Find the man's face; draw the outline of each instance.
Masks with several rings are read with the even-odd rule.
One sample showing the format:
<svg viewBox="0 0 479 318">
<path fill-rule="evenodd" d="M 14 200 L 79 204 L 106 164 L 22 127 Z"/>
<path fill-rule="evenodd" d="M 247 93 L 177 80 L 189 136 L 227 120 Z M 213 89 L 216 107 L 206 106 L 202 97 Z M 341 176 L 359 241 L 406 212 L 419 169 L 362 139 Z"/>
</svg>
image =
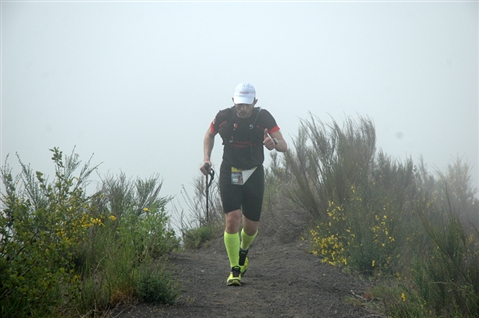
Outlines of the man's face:
<svg viewBox="0 0 479 318">
<path fill-rule="evenodd" d="M 257 99 L 256 98 L 252 104 L 234 104 L 237 116 L 242 119 L 244 119 L 250 117 L 252 113 L 254 107 L 257 101 Z"/>
</svg>

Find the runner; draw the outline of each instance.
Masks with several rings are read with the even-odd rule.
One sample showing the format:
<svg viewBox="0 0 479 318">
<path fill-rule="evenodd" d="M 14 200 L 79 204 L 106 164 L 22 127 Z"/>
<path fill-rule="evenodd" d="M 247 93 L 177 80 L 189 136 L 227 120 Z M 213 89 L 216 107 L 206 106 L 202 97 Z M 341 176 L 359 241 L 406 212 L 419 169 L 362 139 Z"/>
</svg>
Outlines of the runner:
<svg viewBox="0 0 479 318">
<path fill-rule="evenodd" d="M 214 144 L 214 137 L 219 133 L 223 142 L 223 155 L 220 170 L 220 191 L 223 208 L 225 215 L 225 224 L 224 241 L 230 264 L 231 271 L 227 281 L 228 286 L 241 286 L 241 279 L 248 267 L 248 248 L 257 235 L 262 206 L 264 189 L 264 151 L 263 146 L 270 151 L 274 149 L 280 152 L 286 152 L 287 145 L 273 116 L 265 109 L 255 106 L 258 102 L 254 86 L 249 83 L 242 83 L 236 86 L 233 98 L 234 106 L 219 111 L 207 131 L 204 138 L 204 162 L 200 169 L 205 176 L 211 167 L 210 157 Z"/>
</svg>

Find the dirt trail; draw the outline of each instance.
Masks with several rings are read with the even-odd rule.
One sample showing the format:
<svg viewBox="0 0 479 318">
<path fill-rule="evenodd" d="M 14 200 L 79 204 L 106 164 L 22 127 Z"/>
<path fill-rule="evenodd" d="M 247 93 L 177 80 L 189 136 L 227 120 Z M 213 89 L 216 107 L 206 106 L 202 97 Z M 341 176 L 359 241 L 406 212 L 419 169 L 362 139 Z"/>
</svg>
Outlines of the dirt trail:
<svg viewBox="0 0 479 318">
<path fill-rule="evenodd" d="M 300 240 L 284 244 L 270 237 L 264 237 L 260 233 L 250 249 L 250 265 L 240 287 L 226 286 L 226 279 L 229 273 L 229 264 L 221 236 L 215 239 L 212 244 L 197 251 L 188 251 L 174 254 L 171 260 L 181 285 L 181 295 L 176 304 L 172 306 L 145 304 L 140 304 L 112 315 L 114 317 L 236 317 L 240 318 L 269 317 L 380 317 L 380 315 L 371 313 L 364 308 L 346 303 L 345 298 L 363 294 L 369 288 L 366 283 L 329 265 L 321 263 L 319 259 L 307 252 L 308 244 Z"/>
</svg>

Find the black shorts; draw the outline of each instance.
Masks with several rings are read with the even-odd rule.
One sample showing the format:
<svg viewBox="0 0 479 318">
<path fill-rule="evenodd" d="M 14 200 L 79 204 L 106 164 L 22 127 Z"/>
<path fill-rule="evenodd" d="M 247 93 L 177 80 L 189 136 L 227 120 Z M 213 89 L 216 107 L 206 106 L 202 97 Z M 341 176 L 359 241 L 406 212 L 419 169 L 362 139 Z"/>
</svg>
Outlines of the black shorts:
<svg viewBox="0 0 479 318">
<path fill-rule="evenodd" d="M 220 192 L 224 212 L 227 213 L 232 211 L 241 209 L 244 216 L 251 221 L 259 221 L 261 213 L 263 200 L 264 188 L 264 169 L 262 165 L 258 166 L 248 180 L 242 185 L 234 185 L 231 181 L 231 166 L 222 163 L 220 170 Z"/>
</svg>

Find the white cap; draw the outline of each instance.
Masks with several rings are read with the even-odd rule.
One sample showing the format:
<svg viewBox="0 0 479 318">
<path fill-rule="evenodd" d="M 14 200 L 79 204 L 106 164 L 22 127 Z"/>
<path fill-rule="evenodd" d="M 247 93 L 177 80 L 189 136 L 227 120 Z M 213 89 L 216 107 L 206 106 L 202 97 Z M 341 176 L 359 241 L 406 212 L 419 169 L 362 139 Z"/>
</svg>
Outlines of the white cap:
<svg viewBox="0 0 479 318">
<path fill-rule="evenodd" d="M 251 104 L 254 102 L 256 95 L 255 89 L 253 85 L 249 83 L 241 83 L 236 86 L 234 94 L 234 103 L 237 104 Z"/>
</svg>

